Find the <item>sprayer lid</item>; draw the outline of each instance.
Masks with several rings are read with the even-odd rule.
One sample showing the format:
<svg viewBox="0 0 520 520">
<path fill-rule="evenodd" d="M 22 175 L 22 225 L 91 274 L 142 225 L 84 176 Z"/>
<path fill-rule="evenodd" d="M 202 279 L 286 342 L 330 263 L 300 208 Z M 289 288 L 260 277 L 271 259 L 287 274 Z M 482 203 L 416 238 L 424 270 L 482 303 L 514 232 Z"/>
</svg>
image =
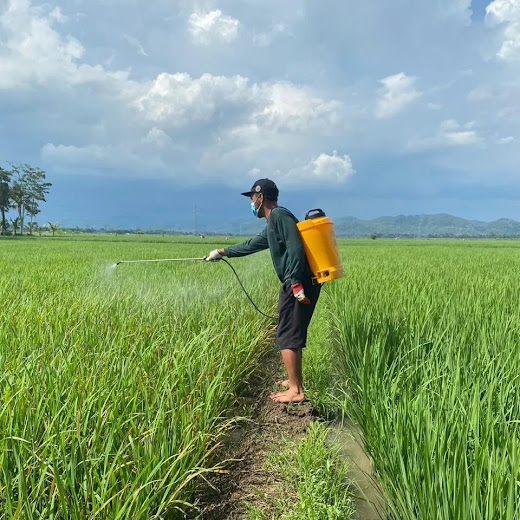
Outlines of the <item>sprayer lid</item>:
<svg viewBox="0 0 520 520">
<path fill-rule="evenodd" d="M 326 216 L 325 212 L 323 210 L 319 209 L 312 209 L 307 212 L 305 216 L 305 220 L 317 218 L 321 218 Z M 311 215 L 311 213 L 313 213 L 316 212 L 315 214 Z"/>
</svg>

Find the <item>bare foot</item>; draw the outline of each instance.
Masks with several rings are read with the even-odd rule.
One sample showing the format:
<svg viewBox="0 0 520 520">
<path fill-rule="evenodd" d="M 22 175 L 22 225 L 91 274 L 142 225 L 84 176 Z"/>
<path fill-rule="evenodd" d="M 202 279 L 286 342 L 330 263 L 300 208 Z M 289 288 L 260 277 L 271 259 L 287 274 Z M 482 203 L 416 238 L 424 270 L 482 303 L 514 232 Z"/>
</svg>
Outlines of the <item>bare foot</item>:
<svg viewBox="0 0 520 520">
<path fill-rule="evenodd" d="M 289 387 L 289 380 L 287 379 L 283 380 L 281 380 L 276 382 L 277 387 L 278 386 L 281 386 L 287 388 Z"/>
<path fill-rule="evenodd" d="M 292 403 L 301 402 L 305 400 L 305 396 L 303 392 L 298 392 L 298 390 L 289 389 L 283 392 L 271 393 L 270 397 L 273 401 L 281 403 Z"/>
</svg>

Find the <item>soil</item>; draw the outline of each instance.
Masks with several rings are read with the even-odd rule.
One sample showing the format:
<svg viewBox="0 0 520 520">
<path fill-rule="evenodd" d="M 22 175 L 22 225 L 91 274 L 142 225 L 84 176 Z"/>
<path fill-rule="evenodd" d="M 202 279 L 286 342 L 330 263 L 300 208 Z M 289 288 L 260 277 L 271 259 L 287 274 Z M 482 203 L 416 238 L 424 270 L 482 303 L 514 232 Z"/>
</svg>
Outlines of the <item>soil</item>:
<svg viewBox="0 0 520 520">
<path fill-rule="evenodd" d="M 284 435 L 296 440 L 303 435 L 311 422 L 317 418 L 311 404 L 307 402 L 287 405 L 273 402 L 269 397 L 275 382 L 284 374 L 280 372 L 280 360 L 277 358 L 269 362 L 268 377 L 264 377 L 262 383 L 263 389 L 257 392 L 258 399 L 252 405 L 252 422 L 234 430 L 229 436 L 223 449 L 225 459 L 234 459 L 226 465 L 226 473 L 214 475 L 209 482 L 211 487 L 201 491 L 197 505 L 200 509 L 197 520 L 243 520 L 248 519 L 246 502 L 261 508 L 269 519 L 269 502 L 262 497 L 268 497 L 275 493 L 277 481 L 275 477 L 263 468 L 267 455 L 280 444 Z M 242 405 L 251 406 L 250 397 L 244 396 Z"/>
<path fill-rule="evenodd" d="M 279 446 L 284 436 L 297 440 L 304 435 L 310 423 L 319 417 L 309 402 L 288 405 L 272 402 L 268 395 L 275 387 L 275 382 L 284 376 L 279 357 L 269 357 L 264 366 L 263 375 L 258 376 L 243 389 L 238 408 L 243 410 L 236 414 L 252 416 L 252 421 L 234 429 L 223 441 L 218 460 L 228 460 L 225 472 L 212 475 L 208 481 L 209 485 L 200 490 L 196 504 L 200 511 L 191 518 L 198 520 L 248 520 L 246 503 L 261 508 L 267 518 L 272 518 L 272 504 L 264 497 L 271 497 L 277 490 L 277 477 L 264 468 L 268 454 Z M 354 520 L 384 520 L 384 501 L 381 497 L 380 491 L 372 475 L 372 464 L 363 447 L 361 434 L 355 425 L 334 428 L 330 441 L 339 446 L 341 454 L 351 467 L 348 475 L 354 482 L 353 494 L 356 495 Z"/>
<path fill-rule="evenodd" d="M 356 496 L 354 503 L 355 513 L 352 520 L 380 520 L 385 518 L 385 502 L 380 488 L 374 476 L 373 465 L 372 461 L 364 449 L 362 433 L 357 425 L 351 422 L 346 422 L 345 424 L 335 427 L 332 432 L 331 440 L 340 450 L 341 455 L 349 464 L 348 475 L 353 483 L 352 493 Z"/>
</svg>

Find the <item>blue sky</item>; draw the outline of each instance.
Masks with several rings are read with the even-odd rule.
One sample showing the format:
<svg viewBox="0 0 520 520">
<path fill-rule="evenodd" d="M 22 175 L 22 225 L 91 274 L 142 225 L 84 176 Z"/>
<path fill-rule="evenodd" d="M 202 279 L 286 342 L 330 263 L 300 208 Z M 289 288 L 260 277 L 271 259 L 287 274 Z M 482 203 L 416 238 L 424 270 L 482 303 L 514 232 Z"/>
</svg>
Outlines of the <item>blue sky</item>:
<svg viewBox="0 0 520 520">
<path fill-rule="evenodd" d="M 385 215 L 447 212 L 464 217 L 489 220 L 501 217 L 520 218 L 520 0 L 374 0 L 370 2 L 290 0 L 167 0 L 58 0 L 0 0 L 0 161 L 27 162 L 44 168 L 54 186 L 40 219 L 71 225 L 189 228 L 193 222 L 193 208 L 196 203 L 201 227 L 251 219 L 248 202 L 237 194 L 259 177 L 273 178 L 281 188 L 281 202 L 301 217 L 307 208 L 320 206 L 333 216 L 351 215 L 365 219 Z"/>
</svg>

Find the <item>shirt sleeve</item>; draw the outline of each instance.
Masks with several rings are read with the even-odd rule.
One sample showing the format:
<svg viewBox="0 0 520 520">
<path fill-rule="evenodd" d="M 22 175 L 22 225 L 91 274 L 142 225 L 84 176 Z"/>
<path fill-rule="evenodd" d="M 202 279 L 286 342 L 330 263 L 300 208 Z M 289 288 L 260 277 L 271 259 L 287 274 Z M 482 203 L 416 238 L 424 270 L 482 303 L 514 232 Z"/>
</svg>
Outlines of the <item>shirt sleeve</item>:
<svg viewBox="0 0 520 520">
<path fill-rule="evenodd" d="M 300 234 L 295 221 L 288 215 L 283 215 L 277 219 L 277 227 L 285 242 L 288 256 L 287 274 L 291 284 L 302 283 L 306 276 L 307 270 L 307 260 Z"/>
<path fill-rule="evenodd" d="M 229 257 L 239 257 L 244 256 L 270 248 L 269 247 L 267 236 L 267 227 L 265 227 L 260 233 L 250 239 L 238 244 L 233 245 L 226 248 L 224 250 L 225 255 Z"/>
</svg>

